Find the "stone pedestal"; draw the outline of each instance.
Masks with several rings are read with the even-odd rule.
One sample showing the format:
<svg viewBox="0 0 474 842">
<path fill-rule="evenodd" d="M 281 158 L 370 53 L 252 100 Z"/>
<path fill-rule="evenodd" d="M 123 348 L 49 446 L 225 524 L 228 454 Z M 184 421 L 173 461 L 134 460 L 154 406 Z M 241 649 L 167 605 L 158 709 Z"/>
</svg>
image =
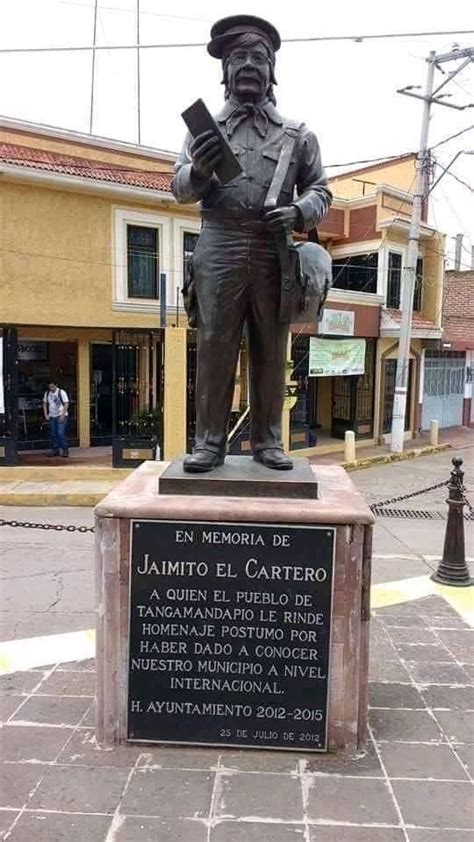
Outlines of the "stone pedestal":
<svg viewBox="0 0 474 842">
<path fill-rule="evenodd" d="M 225 524 L 264 530 L 273 526 L 275 532 L 286 526 L 290 530 L 312 527 L 333 535 L 334 542 L 334 564 L 332 580 L 332 606 L 329 654 L 326 749 L 353 748 L 362 745 L 366 737 L 367 709 L 371 541 L 373 516 L 343 469 L 338 466 L 315 466 L 313 470 L 318 486 L 318 499 L 187 495 L 158 493 L 159 477 L 168 467 L 166 463 L 145 462 L 111 492 L 96 508 L 97 676 L 96 703 L 96 732 L 98 741 L 106 746 L 128 740 L 127 721 L 131 702 L 128 697 L 130 615 L 131 523 L 147 521 L 216 524 L 216 529 Z M 160 546 L 152 546 L 153 559 L 161 559 Z M 303 750 L 306 746 L 287 744 L 288 749 Z M 265 588 L 265 584 L 255 580 L 252 589 Z M 226 548 L 222 546 L 222 560 L 226 562 Z M 307 722 L 296 725 L 311 730 Z"/>
</svg>

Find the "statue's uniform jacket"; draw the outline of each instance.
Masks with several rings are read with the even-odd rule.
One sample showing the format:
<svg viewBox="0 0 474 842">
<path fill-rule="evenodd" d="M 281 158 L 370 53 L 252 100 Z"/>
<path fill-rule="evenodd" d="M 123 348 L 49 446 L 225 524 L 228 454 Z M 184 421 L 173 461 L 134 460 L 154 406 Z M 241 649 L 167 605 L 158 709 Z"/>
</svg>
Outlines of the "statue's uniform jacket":
<svg viewBox="0 0 474 842">
<path fill-rule="evenodd" d="M 247 323 L 250 370 L 251 444 L 254 451 L 281 446 L 281 424 L 288 325 L 279 321 L 280 269 L 274 236 L 263 222 L 265 200 L 276 168 L 288 123 L 268 100 L 263 107 L 268 119 L 265 138 L 257 130 L 252 116 L 245 117 L 232 131 L 228 141 L 244 171 L 224 186 L 214 174 L 209 180 L 197 178 L 191 169 L 190 147 L 192 139 L 188 134 L 176 166 L 171 190 L 179 203 L 201 202 L 203 225 L 192 259 L 191 288 L 186 291 L 192 299 L 191 306 L 195 311 L 198 330 L 198 367 L 196 389 L 196 447 L 220 452 L 224 450 L 234 387 L 235 372 L 244 323 Z M 316 137 L 304 124 L 297 124 L 298 134 L 287 173 L 278 201 L 278 206 L 296 205 L 300 212 L 300 231 L 307 231 L 315 227 L 328 210 L 331 199 Z M 216 119 L 223 134 L 227 136 L 228 120 L 239 105 L 228 102 Z"/>
</svg>

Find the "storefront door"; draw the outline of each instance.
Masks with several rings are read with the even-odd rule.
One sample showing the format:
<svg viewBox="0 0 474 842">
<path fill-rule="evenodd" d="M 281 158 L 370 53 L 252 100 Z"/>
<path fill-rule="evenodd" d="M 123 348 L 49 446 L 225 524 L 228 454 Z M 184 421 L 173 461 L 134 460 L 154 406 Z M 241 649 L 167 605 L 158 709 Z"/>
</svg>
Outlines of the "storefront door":
<svg viewBox="0 0 474 842">
<path fill-rule="evenodd" d="M 440 428 L 462 425 L 465 376 L 465 352 L 446 352 L 442 353 L 426 350 L 425 355 L 424 370 L 424 387 L 422 417 L 422 430 L 428 430 L 432 420 L 438 420 Z"/>
<path fill-rule="evenodd" d="M 332 419 L 332 435 L 337 438 L 344 438 L 346 430 L 354 431 L 356 438 L 370 438 L 373 434 L 374 381 L 375 377 L 375 341 L 367 338 L 366 343 L 364 374 L 352 376 L 338 376 L 333 378 Z"/>
<path fill-rule="evenodd" d="M 144 460 L 154 458 L 157 445 L 162 455 L 164 450 L 163 431 L 163 331 L 138 331 L 114 331 L 112 351 L 112 414 L 113 460 L 114 466 L 137 466 Z"/>
<path fill-rule="evenodd" d="M 112 444 L 113 419 L 112 406 L 112 343 L 93 343 L 90 350 L 91 355 L 90 370 L 91 374 L 90 391 L 90 405 L 91 415 L 90 419 L 91 429 L 91 446 L 107 446 Z"/>
<path fill-rule="evenodd" d="M 0 465 L 11 465 L 16 464 L 18 424 L 17 358 L 17 332 L 15 327 L 3 325 L 0 329 Z"/>
<path fill-rule="evenodd" d="M 290 378 L 296 385 L 296 402 L 290 412 L 290 450 L 304 449 L 315 444 L 316 438 L 316 403 L 317 385 L 316 378 L 308 378 L 308 358 L 309 336 L 304 334 L 296 334 L 292 340 L 292 354 L 293 370 Z"/>
<path fill-rule="evenodd" d="M 77 431 L 77 343 L 24 338 L 20 335 L 17 348 L 18 394 L 18 450 L 40 450 L 49 448 L 49 427 L 44 418 L 42 405 L 44 393 L 47 391 L 49 382 L 55 381 L 67 394 L 69 401 L 68 440 L 71 447 L 78 446 Z"/>
</svg>

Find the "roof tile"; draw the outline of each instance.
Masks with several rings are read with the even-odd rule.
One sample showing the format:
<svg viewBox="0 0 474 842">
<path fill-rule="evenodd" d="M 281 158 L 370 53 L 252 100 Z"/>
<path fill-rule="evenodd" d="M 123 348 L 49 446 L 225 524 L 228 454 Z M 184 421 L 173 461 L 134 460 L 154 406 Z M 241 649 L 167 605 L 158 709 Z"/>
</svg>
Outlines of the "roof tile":
<svg viewBox="0 0 474 842">
<path fill-rule="evenodd" d="M 92 180 L 167 192 L 171 192 L 172 173 L 141 170 L 100 161 L 74 156 L 8 143 L 0 143 L 0 161 L 11 165 L 84 178 Z"/>
<path fill-rule="evenodd" d="M 433 322 L 420 316 L 417 312 L 413 312 L 412 317 L 412 327 L 416 329 L 425 330 L 429 330 L 438 329 L 436 324 Z M 390 319 L 395 322 L 400 324 L 402 319 L 402 310 L 388 309 L 385 312 Z"/>
</svg>

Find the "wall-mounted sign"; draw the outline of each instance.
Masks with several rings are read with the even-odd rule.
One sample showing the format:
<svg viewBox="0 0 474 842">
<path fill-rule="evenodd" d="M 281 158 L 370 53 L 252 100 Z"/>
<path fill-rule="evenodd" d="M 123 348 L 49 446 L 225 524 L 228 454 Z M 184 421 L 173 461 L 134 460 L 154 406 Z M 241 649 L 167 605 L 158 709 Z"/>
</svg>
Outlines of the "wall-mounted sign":
<svg viewBox="0 0 474 842">
<path fill-rule="evenodd" d="M 343 376 L 364 374 L 365 368 L 365 353 L 366 343 L 365 339 L 337 340 L 310 337 L 309 344 L 309 376 Z"/>
<path fill-rule="evenodd" d="M 323 316 L 319 326 L 319 334 L 329 334 L 349 336 L 354 336 L 355 315 L 354 311 L 344 310 L 324 309 Z"/>
<path fill-rule="evenodd" d="M 18 360 L 26 361 L 33 360 L 46 361 L 48 358 L 47 342 L 38 342 L 20 341 L 18 344 Z"/>
<path fill-rule="evenodd" d="M 291 410 L 296 405 L 297 401 L 297 393 L 298 387 L 297 383 L 292 382 L 285 385 L 285 392 L 284 403 L 283 405 L 285 410 Z"/>
</svg>

